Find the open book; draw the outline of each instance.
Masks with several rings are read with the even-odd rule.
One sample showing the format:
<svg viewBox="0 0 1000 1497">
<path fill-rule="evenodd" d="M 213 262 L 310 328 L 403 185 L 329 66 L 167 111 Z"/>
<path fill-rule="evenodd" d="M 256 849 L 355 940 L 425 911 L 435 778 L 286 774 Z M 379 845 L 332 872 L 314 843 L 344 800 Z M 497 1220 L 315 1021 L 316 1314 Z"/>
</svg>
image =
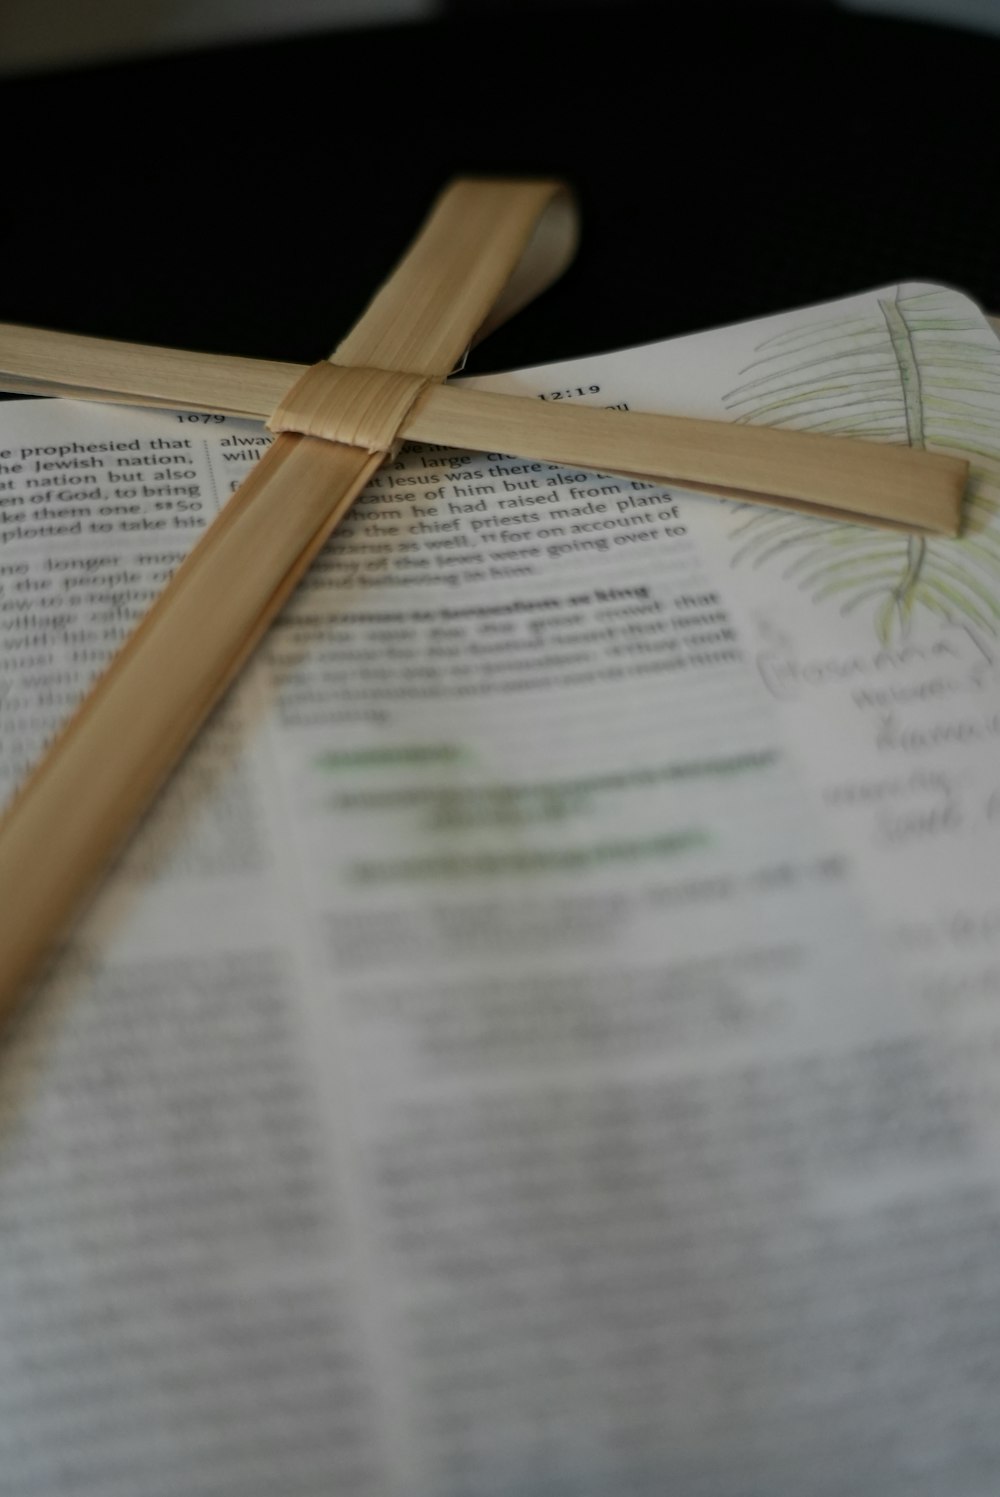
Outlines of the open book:
<svg viewBox="0 0 1000 1497">
<path fill-rule="evenodd" d="M 785 425 L 952 449 L 974 462 L 964 538 L 939 542 L 806 519 L 506 457 L 409 448 L 368 489 L 142 829 L 7 1043 L 0 1072 L 0 1489 L 87 1497 L 376 1497 L 988 1497 L 1000 1481 L 1000 528 L 1000 343 L 975 307 L 953 290 L 909 285 L 693 338 L 477 382 L 547 398 Z M 222 418 L 37 401 L 0 408 L 0 785 L 6 797 L 111 651 L 269 440 L 259 427 Z"/>
</svg>

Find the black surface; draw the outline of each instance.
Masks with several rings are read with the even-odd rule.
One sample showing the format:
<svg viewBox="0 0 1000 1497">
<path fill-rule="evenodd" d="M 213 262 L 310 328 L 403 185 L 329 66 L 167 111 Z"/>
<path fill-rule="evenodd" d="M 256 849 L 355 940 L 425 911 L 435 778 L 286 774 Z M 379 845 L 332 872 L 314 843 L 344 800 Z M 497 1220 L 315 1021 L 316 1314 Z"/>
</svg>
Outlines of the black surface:
<svg viewBox="0 0 1000 1497">
<path fill-rule="evenodd" d="M 559 286 L 479 347 L 470 368 L 501 368 L 642 342 L 907 278 L 942 279 L 1000 308 L 1000 209 L 995 142 L 1000 43 L 974 34 L 796 6 L 707 5 L 679 25 L 672 6 L 489 11 L 486 19 L 338 34 L 4 82 L 0 90 L 0 125 L 6 145 L 0 318 L 119 337 L 302 361 L 323 357 L 344 332 L 411 236 L 438 187 L 462 171 L 553 173 L 569 177 L 582 199 L 584 238 L 578 261 Z"/>
</svg>

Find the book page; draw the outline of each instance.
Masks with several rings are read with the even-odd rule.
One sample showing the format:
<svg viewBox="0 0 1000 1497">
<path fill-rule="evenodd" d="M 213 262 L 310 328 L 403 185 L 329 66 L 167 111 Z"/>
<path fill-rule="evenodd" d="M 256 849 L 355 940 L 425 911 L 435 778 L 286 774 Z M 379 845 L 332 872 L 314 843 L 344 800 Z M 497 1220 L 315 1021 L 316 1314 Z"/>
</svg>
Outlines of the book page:
<svg viewBox="0 0 1000 1497">
<path fill-rule="evenodd" d="M 564 399 L 779 422 L 973 451 L 978 465 L 966 540 L 920 543 L 512 458 L 410 447 L 367 490 L 79 923 L 7 1045 L 0 1080 L 0 1467 L 17 1493 L 520 1494 L 741 1497 L 867 1492 L 982 1497 L 1000 1476 L 995 1410 L 998 1180 L 997 876 L 996 679 L 991 586 L 997 341 L 964 297 L 907 286 L 694 339 L 474 383 Z M 249 422 L 22 401 L 0 411 L 0 775 L 10 791 L 121 636 L 270 440 Z"/>
</svg>

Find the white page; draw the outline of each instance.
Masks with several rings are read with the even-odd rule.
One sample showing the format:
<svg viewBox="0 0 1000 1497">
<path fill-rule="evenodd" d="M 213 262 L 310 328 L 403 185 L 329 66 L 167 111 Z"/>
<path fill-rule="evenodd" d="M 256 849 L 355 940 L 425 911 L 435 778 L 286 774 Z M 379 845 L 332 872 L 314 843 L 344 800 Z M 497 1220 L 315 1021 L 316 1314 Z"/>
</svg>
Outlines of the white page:
<svg viewBox="0 0 1000 1497">
<path fill-rule="evenodd" d="M 673 342 L 665 359 L 662 345 L 547 371 L 551 385 L 603 383 L 630 404 L 716 418 L 760 411 L 766 423 L 920 443 L 970 458 L 973 472 L 963 541 L 896 539 L 850 527 L 816 527 L 780 514 L 685 504 L 685 516 L 699 544 L 727 574 L 726 601 L 738 613 L 757 672 L 780 712 L 785 742 L 822 807 L 828 833 L 848 858 L 868 908 L 884 924 L 902 972 L 926 990 L 930 1011 L 973 1028 L 992 1023 L 1000 939 L 998 644 L 1000 584 L 996 506 L 1000 496 L 1000 350 L 994 333 L 976 309 L 951 290 L 912 284 L 875 295 Z M 909 357 L 920 391 L 920 431 L 909 432 L 899 366 L 885 321 L 887 302 L 902 310 L 909 335 Z M 534 387 L 530 375 L 506 380 L 505 389 Z"/>
<path fill-rule="evenodd" d="M 16 1035 L 5 1071 L 0 1191 L 10 1249 L 0 1258 L 0 1451 L 17 1492 L 598 1493 L 795 1494 L 993 1492 L 1000 1466 L 995 1420 L 996 1069 L 989 997 L 996 834 L 969 811 L 959 833 L 902 836 L 883 811 L 935 810 L 943 778 L 974 806 L 990 786 L 989 731 L 941 733 L 907 780 L 856 681 L 891 677 L 899 733 L 916 731 L 929 707 L 960 724 L 973 691 L 984 722 L 1000 708 L 988 624 L 918 618 L 885 662 L 864 603 L 848 615 L 801 598 L 793 577 L 742 561 L 748 510 L 486 455 L 412 450 L 369 491 L 136 841 Z M 267 440 L 252 425 L 32 402 L 3 409 L 1 461 L 4 772 L 12 784 L 123 626 Z M 769 339 L 835 313 L 823 310 L 484 384 L 719 416 Z M 996 343 L 978 322 L 954 331 L 968 363 Z M 924 322 L 975 316 L 947 293 Z M 884 318 L 872 296 L 835 314 Z M 842 545 L 834 529 L 810 521 L 819 548 Z"/>
</svg>

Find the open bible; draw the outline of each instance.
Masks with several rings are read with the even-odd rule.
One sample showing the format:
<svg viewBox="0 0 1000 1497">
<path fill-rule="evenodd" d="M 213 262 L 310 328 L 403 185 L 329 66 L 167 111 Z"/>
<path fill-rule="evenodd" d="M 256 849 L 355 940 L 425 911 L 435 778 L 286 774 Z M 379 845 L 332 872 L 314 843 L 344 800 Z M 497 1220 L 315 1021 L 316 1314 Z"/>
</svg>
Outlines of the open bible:
<svg viewBox="0 0 1000 1497">
<path fill-rule="evenodd" d="M 842 433 L 956 453 L 974 465 L 959 541 L 860 529 L 510 457 L 407 446 L 366 490 L 136 837 L 7 1041 L 0 1077 L 0 1472 L 17 1494 L 377 1494 L 384 1496 L 840 1497 L 845 1492 L 982 1497 L 1000 1478 L 996 1400 L 1000 1337 L 1000 757 L 1000 342 L 978 310 L 956 291 L 916 283 L 674 342 L 470 382 L 542 398 Z M 260 426 L 227 418 L 32 400 L 0 408 L 0 791 L 8 796 L 128 629 L 271 439 Z"/>
</svg>

